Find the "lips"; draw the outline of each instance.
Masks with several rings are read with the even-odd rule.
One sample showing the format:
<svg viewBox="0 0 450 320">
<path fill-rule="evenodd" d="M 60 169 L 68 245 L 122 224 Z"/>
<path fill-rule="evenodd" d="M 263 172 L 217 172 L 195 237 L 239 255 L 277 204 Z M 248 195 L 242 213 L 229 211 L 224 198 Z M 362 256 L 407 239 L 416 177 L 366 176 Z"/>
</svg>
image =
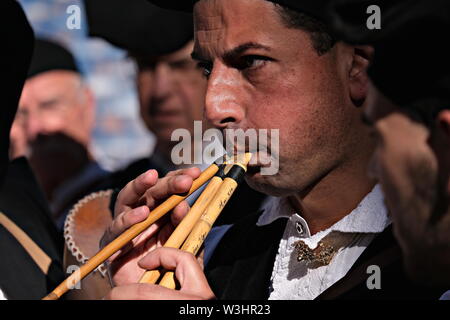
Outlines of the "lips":
<svg viewBox="0 0 450 320">
<path fill-rule="evenodd" d="M 152 117 L 171 117 L 180 115 L 182 113 L 182 109 L 180 108 L 180 104 L 175 97 L 171 96 L 172 97 L 166 96 L 168 97 L 159 98 L 155 97 L 150 101 L 149 108 L 149 115 Z"/>
<path fill-rule="evenodd" d="M 159 118 L 165 117 L 169 117 L 178 116 L 181 112 L 174 110 L 170 111 L 160 111 L 156 112 L 151 116 L 155 118 L 161 117 Z"/>
<path fill-rule="evenodd" d="M 250 177 L 251 176 L 260 172 L 261 168 L 260 166 L 254 166 L 248 165 L 247 168 L 247 173 Z"/>
<path fill-rule="evenodd" d="M 150 115 L 154 121 L 161 123 L 170 123 L 176 121 L 178 121 L 183 114 L 180 110 L 172 108 L 155 108 L 151 113 L 150 111 Z"/>
<path fill-rule="evenodd" d="M 247 147 L 246 153 L 248 152 L 252 153 L 252 156 L 247 166 L 249 169 L 252 168 L 252 171 L 257 170 L 258 172 L 261 167 L 271 166 L 270 165 L 271 161 L 273 160 L 269 153 L 267 151 L 263 151 L 253 150 L 253 152 L 249 151 L 247 151 L 248 149 Z M 236 150 L 236 148 L 232 156 L 235 156 L 239 154 L 240 154 L 244 153 Z"/>
</svg>

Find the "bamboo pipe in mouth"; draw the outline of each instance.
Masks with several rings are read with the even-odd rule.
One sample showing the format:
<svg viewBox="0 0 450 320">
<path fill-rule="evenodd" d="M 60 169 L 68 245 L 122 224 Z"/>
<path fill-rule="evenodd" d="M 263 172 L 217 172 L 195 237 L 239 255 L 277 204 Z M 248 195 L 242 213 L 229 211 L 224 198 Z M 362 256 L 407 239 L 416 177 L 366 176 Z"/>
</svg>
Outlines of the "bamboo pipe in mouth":
<svg viewBox="0 0 450 320">
<path fill-rule="evenodd" d="M 232 166 L 213 198 L 210 201 L 207 208 L 206 208 L 181 248 L 182 250 L 196 255 L 200 249 L 205 239 L 212 228 L 214 223 L 235 191 L 238 185 L 243 178 L 247 169 L 247 165 L 251 158 L 251 154 L 246 154 L 240 161 Z M 167 271 L 164 275 L 159 284 L 162 286 L 172 289 L 176 289 L 176 283 L 175 276 L 173 271 Z"/>
</svg>

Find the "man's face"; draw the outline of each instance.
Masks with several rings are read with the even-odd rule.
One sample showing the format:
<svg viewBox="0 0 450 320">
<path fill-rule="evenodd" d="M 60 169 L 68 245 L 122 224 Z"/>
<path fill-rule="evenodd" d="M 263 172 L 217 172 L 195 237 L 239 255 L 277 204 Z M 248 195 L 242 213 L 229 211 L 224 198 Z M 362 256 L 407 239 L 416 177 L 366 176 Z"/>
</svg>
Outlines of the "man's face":
<svg viewBox="0 0 450 320">
<path fill-rule="evenodd" d="M 249 184 L 255 189 L 274 195 L 289 195 L 310 187 L 317 181 L 351 157 L 361 151 L 366 132 L 359 123 L 360 112 L 351 101 L 364 89 L 349 81 L 352 65 L 353 49 L 340 43 L 322 56 L 313 48 L 309 33 L 300 30 L 286 27 L 271 2 L 259 0 L 201 0 L 194 7 L 195 43 L 193 56 L 203 68 L 208 80 L 205 116 L 216 128 L 224 129 L 279 129 L 279 150 L 268 147 L 273 156 L 279 158 L 279 170 L 276 175 L 264 176 L 258 173 L 258 165 L 251 167 L 247 176 Z M 261 153 L 256 154 L 260 159 L 269 155 Z"/>
<path fill-rule="evenodd" d="M 450 190 L 449 176 L 450 162 L 450 154 L 447 141 L 445 145 L 435 132 L 422 122 L 411 110 L 403 109 L 393 103 L 372 86 L 370 91 L 368 107 L 363 117 L 365 121 L 372 129 L 377 141 L 376 148 L 370 166 L 370 173 L 379 179 L 383 189 L 387 205 L 393 218 L 395 231 L 407 257 L 414 256 L 416 252 L 409 252 L 410 247 L 417 249 L 437 235 L 433 230 L 434 235 L 427 233 L 427 228 L 431 226 L 432 217 L 438 203 L 446 199 L 441 195 L 447 195 L 447 209 Z M 445 203 L 441 203 L 440 207 L 445 209 Z M 418 240 L 417 235 L 422 235 Z"/>
<path fill-rule="evenodd" d="M 170 140 L 173 130 L 180 128 L 188 129 L 192 134 L 195 120 L 201 121 L 203 118 L 203 112 L 205 88 L 205 81 L 202 76 L 201 71 L 197 68 L 195 63 L 190 56 L 192 49 L 193 43 L 189 42 L 186 46 L 175 52 L 164 56 L 152 57 L 133 56 L 137 62 L 139 70 L 137 79 L 141 116 L 148 128 L 156 135 L 158 142 L 163 148 L 168 149 L 173 144 Z"/>
<path fill-rule="evenodd" d="M 12 135 L 14 133 L 14 129 L 21 128 L 26 138 L 28 143 L 32 141 L 40 134 L 44 134 L 63 133 L 74 139 L 85 146 L 89 143 L 94 119 L 93 99 L 89 91 L 83 86 L 79 74 L 68 71 L 49 71 L 37 75 L 28 79 L 25 83 L 19 103 L 18 113 L 14 122 Z"/>
</svg>

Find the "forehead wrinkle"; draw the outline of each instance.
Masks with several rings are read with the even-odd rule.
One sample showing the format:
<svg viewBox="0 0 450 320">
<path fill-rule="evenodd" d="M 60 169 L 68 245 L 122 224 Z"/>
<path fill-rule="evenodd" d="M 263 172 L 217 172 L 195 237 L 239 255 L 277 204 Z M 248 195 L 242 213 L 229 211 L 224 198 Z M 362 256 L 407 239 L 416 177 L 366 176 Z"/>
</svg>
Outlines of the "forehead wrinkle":
<svg viewBox="0 0 450 320">
<path fill-rule="evenodd" d="M 195 45 L 193 57 L 198 57 L 202 60 L 208 61 L 213 57 L 223 57 L 225 53 L 245 44 L 252 43 L 258 43 L 265 47 L 271 48 L 273 44 L 273 38 L 267 30 L 272 31 L 270 25 L 273 19 L 278 22 L 278 18 L 272 7 L 274 7 L 272 3 L 260 0 L 235 1 L 239 6 L 230 5 L 232 0 L 202 0 L 196 3 L 194 10 Z M 246 19 L 254 8 L 254 3 L 258 3 L 256 19 Z M 226 1 L 230 1 L 228 6 Z"/>
<path fill-rule="evenodd" d="M 223 27 L 223 21 L 219 3 L 215 1 L 208 0 L 207 2 L 201 5 L 208 7 L 208 15 L 200 15 L 194 8 L 194 34 L 195 40 L 201 43 L 207 42 L 213 40 L 220 38 L 220 31 Z"/>
<path fill-rule="evenodd" d="M 217 41 L 222 39 L 222 33 L 220 29 L 214 29 L 216 30 L 198 31 L 196 34 L 198 43 L 201 44 L 203 44 Z"/>
<path fill-rule="evenodd" d="M 215 15 L 205 16 L 199 16 L 197 15 L 198 18 L 194 20 L 195 25 L 194 26 L 196 31 L 201 30 L 206 30 L 204 31 L 220 29 L 222 25 L 223 21 L 222 16 L 219 14 Z"/>
<path fill-rule="evenodd" d="M 222 16 L 223 15 L 217 14 L 216 15 L 204 16 L 198 17 L 198 19 L 194 19 L 194 26 L 195 30 L 194 37 L 195 43 L 194 52 L 194 56 L 202 56 L 205 54 L 204 49 L 211 43 L 216 44 L 223 39 L 224 23 Z"/>
</svg>

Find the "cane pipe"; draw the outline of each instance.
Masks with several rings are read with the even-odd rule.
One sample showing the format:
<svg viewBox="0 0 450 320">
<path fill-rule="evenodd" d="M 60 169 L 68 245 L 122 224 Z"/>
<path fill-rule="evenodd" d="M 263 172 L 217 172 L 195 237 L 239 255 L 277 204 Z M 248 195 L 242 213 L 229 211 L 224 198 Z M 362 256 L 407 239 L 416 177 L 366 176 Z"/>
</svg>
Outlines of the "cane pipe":
<svg viewBox="0 0 450 320">
<path fill-rule="evenodd" d="M 232 167 L 215 195 L 189 235 L 181 249 L 182 250 L 196 255 L 200 249 L 205 239 L 218 217 L 233 194 L 240 182 L 243 178 L 247 169 L 246 166 L 250 160 L 251 154 L 241 163 L 236 164 Z M 159 285 L 172 289 L 176 289 L 176 283 L 175 276 L 173 271 L 167 271 L 162 278 Z"/>
<path fill-rule="evenodd" d="M 222 183 L 225 176 L 225 169 L 223 165 L 216 174 L 210 181 L 188 213 L 183 219 L 168 239 L 164 245 L 164 247 L 176 248 L 180 248 L 206 208 Z M 149 270 L 144 273 L 139 282 L 142 283 L 148 283 L 153 284 L 157 282 L 161 275 L 160 270 Z"/>
</svg>

